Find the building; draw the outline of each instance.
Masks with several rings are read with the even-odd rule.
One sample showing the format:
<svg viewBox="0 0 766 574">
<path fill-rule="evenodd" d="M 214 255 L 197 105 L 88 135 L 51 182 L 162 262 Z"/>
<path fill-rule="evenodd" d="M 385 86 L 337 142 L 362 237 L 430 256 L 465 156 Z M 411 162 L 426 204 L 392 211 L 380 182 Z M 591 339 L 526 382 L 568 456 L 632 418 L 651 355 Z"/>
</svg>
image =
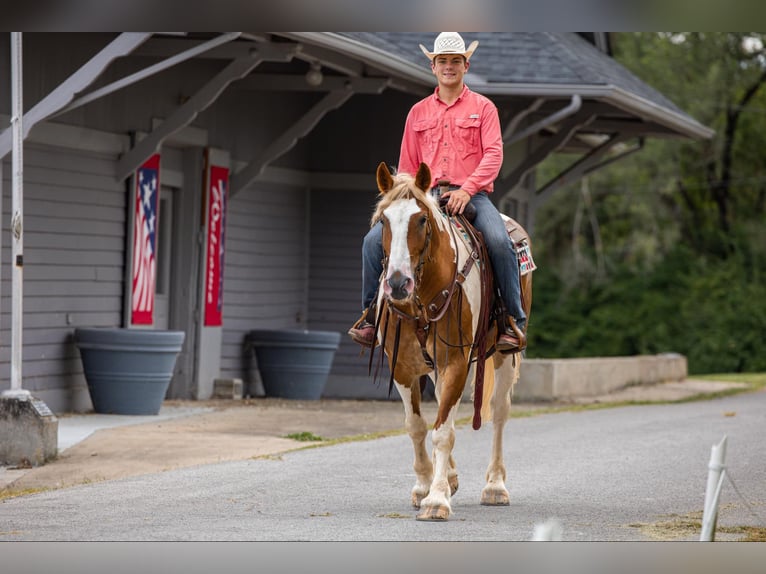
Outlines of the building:
<svg viewBox="0 0 766 574">
<path fill-rule="evenodd" d="M 23 33 L 24 180 L 23 386 L 57 412 L 89 410 L 90 401 L 72 331 L 80 325 L 184 330 L 187 337 L 167 396 L 198 400 L 211 397 L 215 378 L 251 378 L 252 363 L 245 336 L 252 329 L 312 329 L 345 332 L 360 312 L 360 246 L 376 196 L 374 171 L 380 161 L 396 165 L 405 115 L 412 104 L 433 90 L 434 79 L 418 44 L 433 45 L 432 33 L 272 33 Z M 500 110 L 507 157 L 494 196 L 501 208 L 533 230 L 535 210 L 556 188 L 639 148 L 647 137 L 709 138 L 713 133 L 609 57 L 607 34 L 509 33 L 464 34 L 467 41 L 481 41 L 466 81 L 471 88 L 492 98 Z M 136 177 L 158 160 L 159 190 L 155 306 L 148 325 L 133 310 L 133 273 Z M 11 89 L 0 92 L 3 221 L 0 324 L 0 388 L 9 388 L 11 361 L 11 129 Z M 344 335 L 324 395 L 336 397 L 386 397 L 388 385 L 375 386 L 367 374 L 367 361 Z M 536 183 L 534 167 L 553 153 L 576 153 L 580 159 L 551 182 Z M 7 79 L 11 74 L 10 33 L 0 34 L 0 70 Z M 218 318 L 205 297 L 220 293 L 223 307 Z M 226 249 L 211 257 L 210 241 L 221 241 Z M 213 285 L 205 278 L 213 263 L 220 272 Z M 219 174 L 227 185 L 226 195 L 214 182 Z"/>
</svg>

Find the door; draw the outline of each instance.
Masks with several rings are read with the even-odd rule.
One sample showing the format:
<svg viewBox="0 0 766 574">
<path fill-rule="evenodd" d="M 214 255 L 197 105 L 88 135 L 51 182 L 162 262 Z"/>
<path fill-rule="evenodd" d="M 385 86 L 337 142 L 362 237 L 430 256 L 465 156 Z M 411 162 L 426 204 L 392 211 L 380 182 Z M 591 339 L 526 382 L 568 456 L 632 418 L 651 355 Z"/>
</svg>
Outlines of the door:
<svg viewBox="0 0 766 574">
<path fill-rule="evenodd" d="M 170 307 L 172 290 L 171 279 L 171 268 L 173 245 L 173 210 L 175 189 L 163 186 L 160 193 L 159 206 L 159 215 L 157 257 L 157 269 L 155 299 L 155 315 L 154 328 L 160 330 L 166 330 L 170 328 Z"/>
</svg>

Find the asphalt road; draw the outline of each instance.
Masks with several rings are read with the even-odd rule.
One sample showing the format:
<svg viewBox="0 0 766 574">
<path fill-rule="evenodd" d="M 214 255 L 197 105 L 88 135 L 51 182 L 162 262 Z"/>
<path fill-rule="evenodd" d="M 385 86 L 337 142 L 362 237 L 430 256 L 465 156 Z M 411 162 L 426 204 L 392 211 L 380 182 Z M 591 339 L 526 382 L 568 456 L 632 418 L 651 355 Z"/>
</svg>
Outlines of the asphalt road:
<svg viewBox="0 0 766 574">
<path fill-rule="evenodd" d="M 455 451 L 461 487 L 453 498 L 453 515 L 448 523 L 418 523 L 408 497 L 414 481 L 411 444 L 406 435 L 291 452 L 276 458 L 206 465 L 28 495 L 0 502 L 0 531 L 3 540 L 70 541 L 452 541 L 530 541 L 536 525 L 554 517 L 561 526 L 561 538 L 566 541 L 698 540 L 700 531 L 682 525 L 701 520 L 711 447 L 727 435 L 726 469 L 733 481 L 724 481 L 718 527 L 766 526 L 766 391 L 707 401 L 677 404 L 634 406 L 512 419 L 506 426 L 506 460 L 511 507 L 489 508 L 478 504 L 490 447 L 490 425 L 474 432 L 470 427 L 458 428 Z M 736 532 L 728 539 L 742 539 Z"/>
</svg>

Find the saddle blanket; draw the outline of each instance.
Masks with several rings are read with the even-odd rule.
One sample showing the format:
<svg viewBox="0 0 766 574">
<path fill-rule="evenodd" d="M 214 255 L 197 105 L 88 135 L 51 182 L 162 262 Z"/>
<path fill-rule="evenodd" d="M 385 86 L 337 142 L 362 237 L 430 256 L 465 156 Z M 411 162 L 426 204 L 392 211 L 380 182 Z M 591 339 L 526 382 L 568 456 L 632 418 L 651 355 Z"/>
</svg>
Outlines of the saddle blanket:
<svg viewBox="0 0 766 574">
<path fill-rule="evenodd" d="M 526 232 L 515 220 L 504 214 L 500 214 L 503 220 L 510 239 L 515 248 L 519 265 L 520 276 L 523 276 L 537 269 L 537 267 L 533 259 L 528 236 Z M 467 245 L 470 245 L 471 241 L 470 237 L 457 220 L 452 220 L 452 222 L 461 234 Z M 443 217 L 450 218 L 447 214 L 442 212 Z"/>
</svg>

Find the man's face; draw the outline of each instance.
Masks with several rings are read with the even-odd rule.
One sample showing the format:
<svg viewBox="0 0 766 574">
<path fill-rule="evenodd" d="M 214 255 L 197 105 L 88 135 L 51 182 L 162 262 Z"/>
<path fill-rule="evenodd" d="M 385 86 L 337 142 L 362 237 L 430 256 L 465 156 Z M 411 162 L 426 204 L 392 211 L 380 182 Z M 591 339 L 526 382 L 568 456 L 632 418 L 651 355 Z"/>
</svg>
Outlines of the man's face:
<svg viewBox="0 0 766 574">
<path fill-rule="evenodd" d="M 440 85 L 449 87 L 458 86 L 462 83 L 464 75 L 468 69 L 470 63 L 461 55 L 437 55 L 432 62 L 432 70 Z"/>
</svg>

